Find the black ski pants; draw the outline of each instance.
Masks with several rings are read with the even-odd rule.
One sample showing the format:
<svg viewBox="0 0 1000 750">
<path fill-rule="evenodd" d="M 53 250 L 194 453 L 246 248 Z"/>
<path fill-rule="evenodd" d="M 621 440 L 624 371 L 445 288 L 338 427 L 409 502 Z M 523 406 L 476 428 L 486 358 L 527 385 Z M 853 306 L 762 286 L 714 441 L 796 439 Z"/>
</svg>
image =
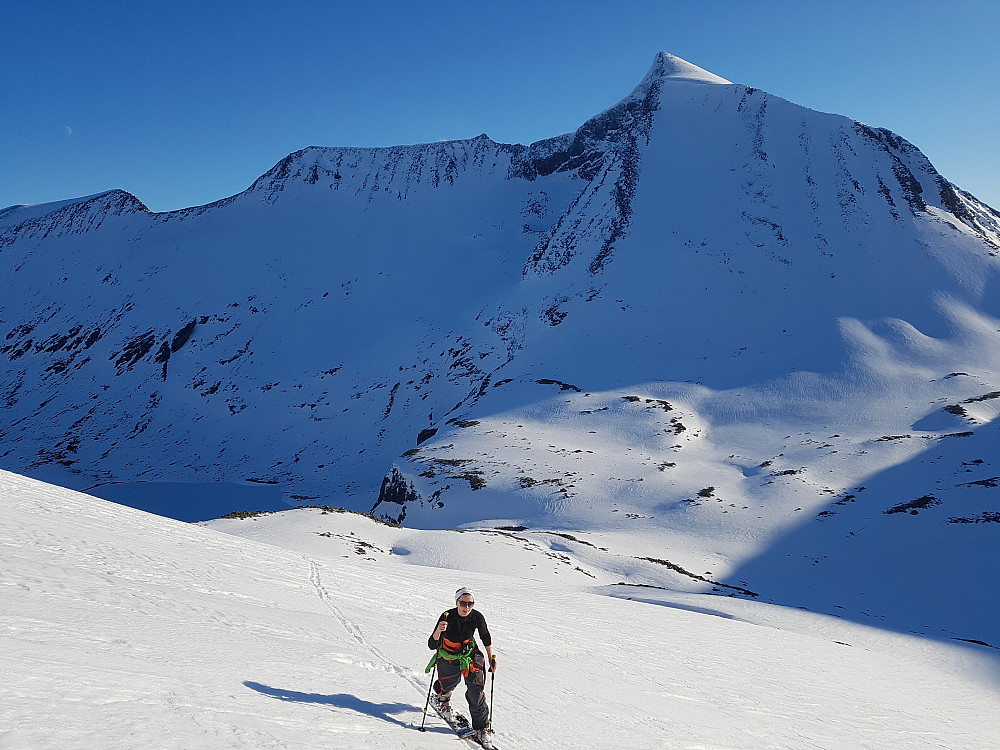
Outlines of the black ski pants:
<svg viewBox="0 0 1000 750">
<path fill-rule="evenodd" d="M 480 729 L 486 727 L 489 721 L 489 708 L 484 694 L 486 669 L 485 664 L 485 658 L 482 652 L 477 650 L 473 655 L 473 664 L 478 668 L 475 672 L 470 668 L 469 674 L 465 676 L 466 694 L 473 729 Z M 439 694 L 451 693 L 458 685 L 462 677 L 461 666 L 459 660 L 449 660 L 439 657 L 436 663 L 438 676 L 435 682 L 435 692 Z"/>
</svg>

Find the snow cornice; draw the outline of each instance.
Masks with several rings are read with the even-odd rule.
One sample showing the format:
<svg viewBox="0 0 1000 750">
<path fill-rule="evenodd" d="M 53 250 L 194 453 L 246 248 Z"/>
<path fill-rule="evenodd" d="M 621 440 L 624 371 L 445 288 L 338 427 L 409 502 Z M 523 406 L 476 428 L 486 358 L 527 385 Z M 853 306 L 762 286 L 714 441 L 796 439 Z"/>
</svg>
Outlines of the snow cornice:
<svg viewBox="0 0 1000 750">
<path fill-rule="evenodd" d="M 656 56 L 650 69 L 641 83 L 640 87 L 646 85 L 655 80 L 683 81 L 715 84 L 732 85 L 732 82 L 697 66 L 681 58 L 665 52 L 660 52 Z"/>
</svg>

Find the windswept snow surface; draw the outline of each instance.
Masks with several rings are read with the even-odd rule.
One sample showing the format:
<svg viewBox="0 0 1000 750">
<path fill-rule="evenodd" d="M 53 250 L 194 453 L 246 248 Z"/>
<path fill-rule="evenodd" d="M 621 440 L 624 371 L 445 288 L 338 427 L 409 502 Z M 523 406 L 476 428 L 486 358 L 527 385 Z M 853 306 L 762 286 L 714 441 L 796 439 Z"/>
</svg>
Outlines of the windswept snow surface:
<svg viewBox="0 0 1000 750">
<path fill-rule="evenodd" d="M 456 745 L 450 730 L 433 715 L 418 733 L 426 688 L 427 634 L 459 585 L 471 585 L 494 635 L 500 668 L 493 683 L 496 743 L 505 750 L 536 748 L 680 748 L 706 750 L 989 748 L 1000 734 L 997 705 L 1000 661 L 992 648 L 944 643 L 878 630 L 824 616 L 736 599 L 634 587 L 559 582 L 551 570 L 528 578 L 502 549 L 473 533 L 404 531 L 378 526 L 362 516 L 303 510 L 235 522 L 280 542 L 285 536 L 278 526 L 298 517 L 301 528 L 290 536 L 301 544 L 308 522 L 329 521 L 327 537 L 314 532 L 309 550 L 292 550 L 139 511 L 0 471 L 0 571 L 4 608 L 0 653 L 0 745 L 4 750 L 157 748 L 340 749 L 387 747 L 428 750 Z M 407 563 L 407 557 L 456 559 L 455 539 L 479 556 L 477 573 Z M 395 549 L 369 555 L 353 538 Z"/>
</svg>

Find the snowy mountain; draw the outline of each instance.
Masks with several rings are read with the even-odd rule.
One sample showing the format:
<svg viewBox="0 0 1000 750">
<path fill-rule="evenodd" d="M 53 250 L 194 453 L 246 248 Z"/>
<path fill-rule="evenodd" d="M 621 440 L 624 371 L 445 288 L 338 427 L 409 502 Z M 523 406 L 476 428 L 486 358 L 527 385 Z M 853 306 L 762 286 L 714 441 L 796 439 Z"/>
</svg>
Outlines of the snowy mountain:
<svg viewBox="0 0 1000 750">
<path fill-rule="evenodd" d="M 309 750 L 318 747 L 358 750 L 374 747 L 444 750 L 459 743 L 433 712 L 419 733 L 428 683 L 426 638 L 453 590 L 471 582 L 493 635 L 499 666 L 491 687 L 497 748 L 663 748 L 935 750 L 992 747 L 1000 729 L 996 709 L 997 651 L 978 646 L 941 643 L 801 611 L 732 598 L 590 583 L 587 587 L 565 585 L 542 553 L 536 554 L 540 580 L 505 574 L 510 548 L 482 532 L 396 530 L 357 515 L 298 510 L 259 518 L 258 531 L 312 548 L 295 551 L 156 516 L 0 471 L 3 627 L 0 638 L 0 745 L 4 750 L 183 749 Z M 465 544 L 491 572 L 467 572 L 408 564 L 410 558 L 452 557 Z M 290 518 L 303 514 L 327 536 L 294 532 Z M 373 549 L 390 544 L 398 551 L 391 556 Z"/>
<path fill-rule="evenodd" d="M 527 146 L 496 144 L 488 138 L 393 148 L 309 148 L 288 156 L 241 194 L 207 206 L 156 215 L 121 190 L 48 206 L 19 206 L 0 211 L 0 267 L 7 282 L 0 304 L 0 466 L 186 520 L 203 520 L 234 510 L 310 505 L 343 506 L 421 529 L 492 528 L 530 544 L 533 532 L 550 532 L 548 551 L 581 560 L 580 568 L 635 584 L 734 594 L 825 612 L 904 631 L 1000 645 L 998 587 L 998 443 L 994 420 L 1000 407 L 1000 214 L 948 182 L 916 148 L 889 131 L 802 107 L 661 53 L 633 93 L 571 133 Z"/>
</svg>

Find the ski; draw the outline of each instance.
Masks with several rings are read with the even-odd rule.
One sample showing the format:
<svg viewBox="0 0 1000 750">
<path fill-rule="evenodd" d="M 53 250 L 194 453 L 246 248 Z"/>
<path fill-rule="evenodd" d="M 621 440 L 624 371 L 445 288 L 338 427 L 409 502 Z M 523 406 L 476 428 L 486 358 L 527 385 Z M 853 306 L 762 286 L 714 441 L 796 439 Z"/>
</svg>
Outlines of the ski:
<svg viewBox="0 0 1000 750">
<path fill-rule="evenodd" d="M 461 740 L 462 739 L 474 746 L 481 749 L 482 745 L 474 735 L 474 730 L 469 726 L 466 719 L 466 728 L 455 731 Z M 491 741 L 491 743 L 493 750 L 498 750 L 498 746 Z M 459 715 L 461 719 L 465 720 L 465 717 Z"/>
<path fill-rule="evenodd" d="M 452 717 L 450 718 L 441 711 L 440 706 L 436 698 L 432 698 L 429 702 L 431 706 L 442 720 L 446 722 L 456 734 L 458 738 L 463 740 L 472 747 L 481 750 L 482 746 L 480 742 L 474 737 L 474 731 L 468 719 L 462 713 L 455 711 L 452 712 Z M 493 745 L 494 750 L 498 750 L 495 742 Z"/>
</svg>

